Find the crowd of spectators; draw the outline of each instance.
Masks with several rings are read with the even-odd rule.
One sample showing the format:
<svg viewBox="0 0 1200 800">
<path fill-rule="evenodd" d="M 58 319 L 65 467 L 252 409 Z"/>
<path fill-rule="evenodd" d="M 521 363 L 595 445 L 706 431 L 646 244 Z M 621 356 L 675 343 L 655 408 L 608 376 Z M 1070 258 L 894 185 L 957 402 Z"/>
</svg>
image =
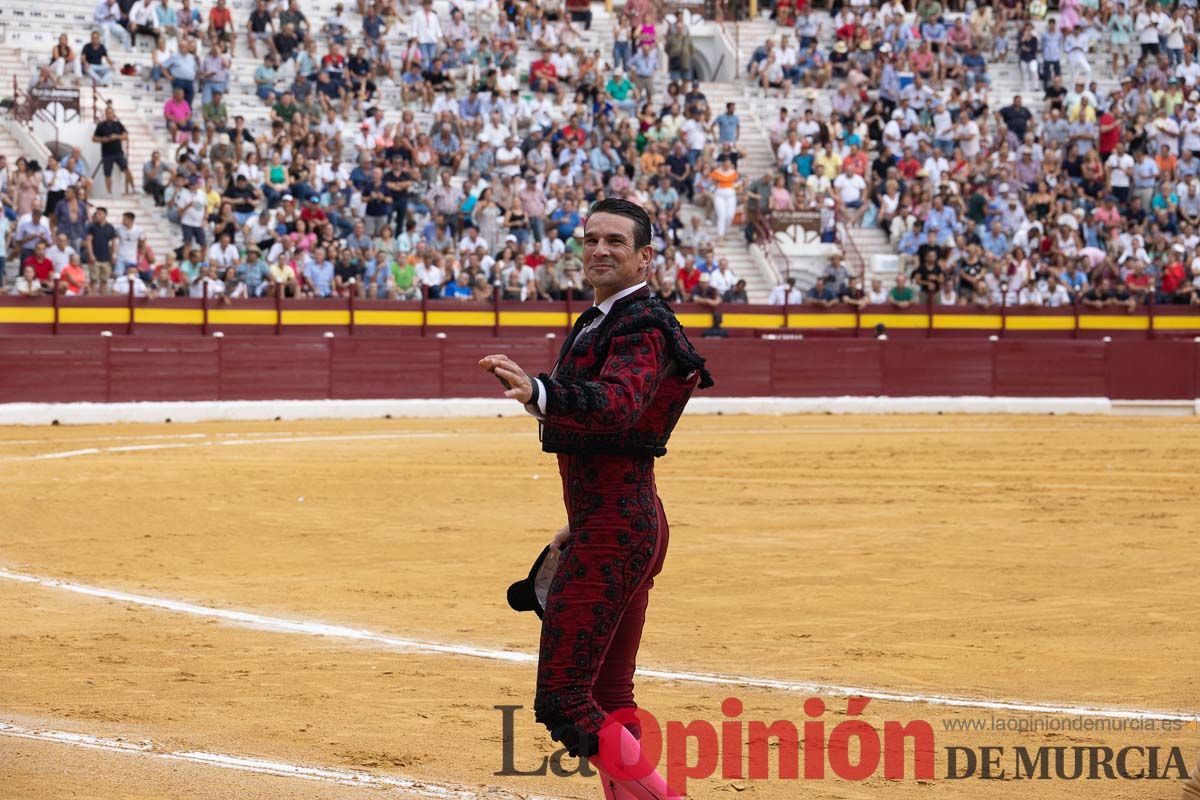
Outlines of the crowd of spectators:
<svg viewBox="0 0 1200 800">
<path fill-rule="evenodd" d="M 107 230 L 137 230 L 137 220 L 104 221 L 82 162 L 0 165 L 10 255 L 45 287 L 62 262 L 61 232 L 89 277 L 64 291 L 103 293 L 132 269 L 147 294 L 268 294 L 455 299 L 588 297 L 580 271 L 578 230 L 589 203 L 609 194 L 635 200 L 652 211 L 656 257 L 653 287 L 672 300 L 744 301 L 744 284 L 714 255 L 714 244 L 740 223 L 751 239 L 760 213 L 808 211 L 818 218 L 821 240 L 837 241 L 839 223 L 879 227 L 900 255 L 901 276 L 888 288 L 834 261 L 816 287 L 775 289 L 771 302 L 858 303 L 1135 307 L 1141 302 L 1200 304 L 1200 97 L 1196 0 L 1061 0 L 1052 16 L 1040 1 L 942 4 L 936 0 L 849 0 L 817 12 L 803 0 L 778 0 L 771 9 L 780 31 L 753 51 L 744 80 L 779 102 L 778 118 L 766 125 L 778 168 L 749 182 L 738 172 L 742 121 L 735 103 L 714 110 L 696 80 L 700 66 L 683 12 L 633 0 L 619 13 L 612 42 L 586 44 L 591 11 L 572 0 L 478 0 L 439 16 L 430 5 L 360 0 L 353 18 L 341 5 L 325 20 L 309 19 L 294 0 L 262 0 L 240 20 L 219 0 L 205 13 L 187 0 L 101 0 L 90 40 L 77 56 L 64 35 L 35 81 L 120 80 L 106 46 L 145 36 L 155 41 L 150 78 L 170 92 L 161 109 L 173 146 L 141 167 L 141 185 L 182 233 L 175 252 L 153 254 L 144 240 L 110 249 Z M 131 184 L 124 128 L 111 114 L 95 131 L 107 183 L 113 170 Z M 253 60 L 255 114 L 231 116 L 227 100 L 234 60 Z M 1002 97 L 992 88 L 998 64 L 1018 75 L 1021 91 Z M 517 66 L 520 49 L 533 52 L 527 71 Z"/>
<path fill-rule="evenodd" d="M 864 303 L 1055 307 L 1072 304 L 1132 310 L 1142 303 L 1200 304 L 1200 68 L 1197 58 L 1197 0 L 1062 0 L 1051 16 L 1042 2 L 961 3 L 953 10 L 935 1 L 836 4 L 831 16 L 809 10 L 804 2 L 778 4 L 773 13 L 788 28 L 755 50 L 748 77 L 765 92 L 788 98 L 794 87 L 805 93 L 799 104 L 784 101 L 769 131 L 779 170 L 773 186 L 757 185 L 753 205 L 780 211 L 832 209 L 851 223 L 879 227 L 900 255 L 900 273 L 892 288 L 833 267 L 808 291 L 780 286 L 771 302 Z M 1006 69 L 1020 92 L 1002 95 L 993 88 L 997 68 Z M 816 86 L 833 86 L 828 115 L 816 111 Z M 820 47 L 821 32 L 832 33 L 832 47 Z"/>
<path fill-rule="evenodd" d="M 387 0 L 361 0 L 352 12 L 339 4 L 326 19 L 310 18 L 296 0 L 260 0 L 244 18 L 219 0 L 206 9 L 188 0 L 100 0 L 88 42 L 77 55 L 65 34 L 33 81 L 49 85 L 126 80 L 107 48 L 135 48 L 137 36 L 154 43 L 148 77 L 162 94 L 162 117 L 170 142 L 140 167 L 140 188 L 178 229 L 178 245 L 155 254 L 133 213 L 110 221 L 83 162 L 42 165 L 19 158 L 0 167 L 10 265 L 5 285 L 22 292 L 53 291 L 54 278 L 67 294 L 131 291 L 148 295 L 296 296 L 466 300 L 590 298 L 581 267 L 582 220 L 590 203 L 607 195 L 629 198 L 647 207 L 654 221 L 655 291 L 675 301 L 746 302 L 745 284 L 714 254 L 714 243 L 734 227 L 742 181 L 736 170 L 740 124 L 734 106 L 714 114 L 701 88 L 685 11 L 631 0 L 614 21 L 614 41 L 586 47 L 590 7 L 571 0 L 479 0 L 438 15 L 429 0 L 413 5 Z M 95 132 L 109 194 L 114 170 L 132 187 L 127 130 L 110 108 Z M 64 279 L 56 257 L 42 258 L 64 235 L 87 280 Z M 527 71 L 517 65 L 521 50 L 533 53 Z M 33 277 L 12 280 L 28 266 Z"/>
</svg>

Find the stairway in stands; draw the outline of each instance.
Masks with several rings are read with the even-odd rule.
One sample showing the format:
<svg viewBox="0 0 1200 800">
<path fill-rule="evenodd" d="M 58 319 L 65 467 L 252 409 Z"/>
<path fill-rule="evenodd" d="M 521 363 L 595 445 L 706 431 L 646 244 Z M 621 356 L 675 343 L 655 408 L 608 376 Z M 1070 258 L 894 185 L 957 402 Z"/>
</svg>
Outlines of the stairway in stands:
<svg viewBox="0 0 1200 800">
<path fill-rule="evenodd" d="M 128 131 L 127 156 L 135 183 L 135 194 L 123 195 L 124 179 L 113 171 L 113 193 L 105 192 L 102 172 L 97 172 L 93 180 L 92 205 L 106 207 L 110 220 L 118 221 L 125 212 L 135 213 L 136 224 L 142 228 L 153 251 L 158 258 L 179 244 L 180 238 L 177 229 L 141 190 L 141 169 L 156 146 L 150 128 L 134 105 L 120 91 L 104 93 L 106 98 L 112 100 L 115 112 Z M 27 86 L 33 75 L 30 56 L 24 50 L 0 44 L 0 75 L 10 82 L 14 76 L 20 85 Z M 0 139 L 0 152 L 5 152 L 13 161 L 18 154 L 36 160 L 44 166 L 49 149 L 43 149 L 39 152 L 24 152 L 19 143 L 6 133 L 4 139 Z M 91 126 L 91 106 L 86 87 L 83 91 L 84 118 Z M 98 164 L 91 164 L 93 170 Z"/>
</svg>

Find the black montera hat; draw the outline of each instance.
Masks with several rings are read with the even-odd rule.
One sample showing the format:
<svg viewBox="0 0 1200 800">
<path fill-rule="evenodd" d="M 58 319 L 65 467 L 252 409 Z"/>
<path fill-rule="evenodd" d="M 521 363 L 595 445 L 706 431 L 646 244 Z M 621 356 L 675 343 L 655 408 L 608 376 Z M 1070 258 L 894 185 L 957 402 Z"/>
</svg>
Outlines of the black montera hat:
<svg viewBox="0 0 1200 800">
<path fill-rule="evenodd" d="M 547 545 L 541 552 L 533 564 L 527 577 L 510 585 L 507 592 L 507 601 L 511 608 L 518 612 L 533 611 L 542 618 L 548 592 L 559 562 L 561 551 L 556 548 L 551 555 L 551 546 Z"/>
</svg>

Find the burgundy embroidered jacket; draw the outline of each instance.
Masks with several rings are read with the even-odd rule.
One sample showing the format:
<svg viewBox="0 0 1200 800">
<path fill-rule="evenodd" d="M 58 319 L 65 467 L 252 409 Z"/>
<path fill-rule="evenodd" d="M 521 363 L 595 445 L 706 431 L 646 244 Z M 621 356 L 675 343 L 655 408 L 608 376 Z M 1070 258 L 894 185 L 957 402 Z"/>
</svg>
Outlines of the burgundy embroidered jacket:
<svg viewBox="0 0 1200 800">
<path fill-rule="evenodd" d="M 696 386 L 706 388 L 714 384 L 701 357 L 697 354 L 668 305 L 644 287 L 616 302 L 597 326 L 578 336 L 559 364 L 554 378 L 543 372 L 538 376 L 546 390 L 546 413 L 540 432 L 544 452 L 589 453 L 655 457 L 664 455 L 669 437 Z"/>
</svg>

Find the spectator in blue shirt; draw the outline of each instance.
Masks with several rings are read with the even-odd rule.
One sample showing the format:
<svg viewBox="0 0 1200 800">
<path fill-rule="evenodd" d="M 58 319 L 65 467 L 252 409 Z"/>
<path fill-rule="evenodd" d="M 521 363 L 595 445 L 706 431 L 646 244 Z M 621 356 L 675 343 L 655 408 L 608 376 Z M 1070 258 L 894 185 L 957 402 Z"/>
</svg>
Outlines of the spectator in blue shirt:
<svg viewBox="0 0 1200 800">
<path fill-rule="evenodd" d="M 715 119 L 713 123 L 718 143 L 723 144 L 727 142 L 736 144 L 738 140 L 740 131 L 740 121 L 735 112 L 735 104 L 731 102 L 726 105 L 726 112 Z"/>
<path fill-rule="evenodd" d="M 644 44 L 640 50 L 633 57 L 629 62 L 633 72 L 633 80 L 641 92 L 641 98 L 643 103 L 651 101 L 653 94 L 653 79 L 658 67 L 658 61 L 657 52 L 648 44 Z"/>
<path fill-rule="evenodd" d="M 453 299 L 463 301 L 471 300 L 473 294 L 471 286 L 469 285 L 470 275 L 465 269 L 460 271 L 455 280 L 448 283 L 443 287 L 441 295 L 443 299 Z"/>
<path fill-rule="evenodd" d="M 981 232 L 980 236 L 981 244 L 986 252 L 998 258 L 1004 257 L 1008 253 L 1009 242 L 1002 230 L 999 219 L 994 219 L 988 228 Z"/>
<path fill-rule="evenodd" d="M 312 296 L 323 298 L 332 297 L 333 289 L 334 265 L 327 259 L 325 249 L 321 247 L 316 247 L 305 267 L 304 274 L 306 285 L 306 291 Z"/>
<path fill-rule="evenodd" d="M 565 240 L 573 236 L 576 228 L 581 225 L 582 219 L 578 212 L 572 209 L 561 206 L 552 211 L 548 219 L 556 226 L 561 239 Z"/>
<path fill-rule="evenodd" d="M 939 195 L 935 197 L 932 207 L 927 214 L 925 221 L 925 230 L 936 234 L 937 241 L 940 246 L 950 243 L 958 228 L 958 222 L 956 213 L 952 207 L 945 206 L 943 198 Z"/>
<path fill-rule="evenodd" d="M 833 288 L 826 285 L 824 277 L 819 277 L 814 284 L 808 291 L 805 296 L 805 302 L 811 304 L 829 307 L 837 302 L 837 296 Z"/>
<path fill-rule="evenodd" d="M 990 80 L 987 74 L 987 66 L 986 61 L 976 45 L 971 45 L 967 53 L 962 56 L 962 65 L 966 71 L 966 78 L 968 89 L 980 84 L 989 85 Z"/>
</svg>

